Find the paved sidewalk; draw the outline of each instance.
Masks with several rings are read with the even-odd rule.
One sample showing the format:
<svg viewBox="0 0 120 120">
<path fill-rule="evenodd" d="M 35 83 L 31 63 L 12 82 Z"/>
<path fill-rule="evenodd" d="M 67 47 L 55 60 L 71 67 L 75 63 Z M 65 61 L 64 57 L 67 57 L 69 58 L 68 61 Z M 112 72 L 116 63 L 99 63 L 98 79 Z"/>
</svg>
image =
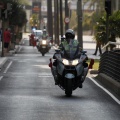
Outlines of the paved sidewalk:
<svg viewBox="0 0 120 120">
<path fill-rule="evenodd" d="M 0 51 L 0 70 L 2 67 L 8 59 L 8 57 L 13 55 L 14 54 L 18 51 L 19 51 L 20 45 L 16 45 L 14 50 L 10 50 L 8 55 L 3 57 L 1 57 L 1 48 Z"/>
</svg>

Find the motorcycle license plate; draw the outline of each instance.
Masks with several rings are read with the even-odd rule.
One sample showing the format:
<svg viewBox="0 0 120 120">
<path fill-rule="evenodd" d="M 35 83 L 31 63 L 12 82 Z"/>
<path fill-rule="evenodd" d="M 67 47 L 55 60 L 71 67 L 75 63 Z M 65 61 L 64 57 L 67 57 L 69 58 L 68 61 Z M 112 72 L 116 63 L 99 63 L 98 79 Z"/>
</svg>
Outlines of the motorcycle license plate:
<svg viewBox="0 0 120 120">
<path fill-rule="evenodd" d="M 42 46 L 42 48 L 46 48 L 46 46 Z"/>
</svg>

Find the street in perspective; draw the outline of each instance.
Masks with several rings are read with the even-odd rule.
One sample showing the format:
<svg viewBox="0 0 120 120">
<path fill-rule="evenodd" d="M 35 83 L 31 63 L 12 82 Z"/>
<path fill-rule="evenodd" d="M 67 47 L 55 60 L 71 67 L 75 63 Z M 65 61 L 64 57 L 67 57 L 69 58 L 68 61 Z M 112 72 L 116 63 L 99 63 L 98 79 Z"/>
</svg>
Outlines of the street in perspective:
<svg viewBox="0 0 120 120">
<path fill-rule="evenodd" d="M 32 119 L 41 120 L 69 120 L 67 119 L 74 120 L 72 119 L 79 120 L 96 120 L 96 119 L 100 120 L 104 119 L 109 120 L 119 120 L 120 115 L 119 111 L 120 109 L 120 101 L 116 102 L 111 96 L 98 86 L 90 79 L 91 75 L 87 76 L 82 89 L 78 89 L 74 91 L 72 97 L 66 97 L 63 90 L 62 90 L 57 86 L 55 86 L 54 79 L 52 75 L 51 71 L 48 65 L 49 64 L 49 60 L 53 55 L 55 51 L 54 45 L 48 53 L 43 56 L 38 52 L 37 47 L 29 46 L 29 42 L 28 38 L 22 40 L 22 45 L 20 45 L 17 53 L 11 56 L 7 56 L 8 59 L 1 69 L 0 74 L 0 118 L 3 120 L 34 120 Z M 88 43 L 92 45 L 94 43 Z"/>
<path fill-rule="evenodd" d="M 0 120 L 120 120 L 120 26 L 120 4 L 119 0 L 114 1 L 108 0 L 101 1 L 97 0 L 92 1 L 88 0 L 15 0 L 0 0 Z"/>
</svg>

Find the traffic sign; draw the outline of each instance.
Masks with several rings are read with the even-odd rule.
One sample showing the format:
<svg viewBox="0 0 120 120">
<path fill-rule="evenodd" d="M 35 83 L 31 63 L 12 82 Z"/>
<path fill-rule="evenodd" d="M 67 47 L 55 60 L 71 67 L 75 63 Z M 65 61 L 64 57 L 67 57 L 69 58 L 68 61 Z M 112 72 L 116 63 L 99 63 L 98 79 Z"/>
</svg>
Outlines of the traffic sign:
<svg viewBox="0 0 120 120">
<path fill-rule="evenodd" d="M 70 21 L 69 17 L 66 17 L 64 20 L 65 23 L 69 23 Z"/>
</svg>

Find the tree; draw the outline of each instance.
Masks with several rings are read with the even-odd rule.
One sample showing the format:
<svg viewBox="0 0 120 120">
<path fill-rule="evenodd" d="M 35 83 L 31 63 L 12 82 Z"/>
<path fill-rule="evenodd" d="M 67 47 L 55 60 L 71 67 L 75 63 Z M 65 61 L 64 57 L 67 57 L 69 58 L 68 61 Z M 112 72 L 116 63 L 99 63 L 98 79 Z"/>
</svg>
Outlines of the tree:
<svg viewBox="0 0 120 120">
<path fill-rule="evenodd" d="M 105 11 L 104 8 L 104 1 L 98 0 L 83 0 L 84 6 L 86 6 L 84 5 L 88 6 L 88 10 L 86 11 L 84 11 L 83 18 L 83 30 L 91 30 L 91 34 L 95 33 L 94 32 L 94 27 L 97 21 L 100 17 L 101 16 L 102 16 Z"/>
<path fill-rule="evenodd" d="M 115 11 L 109 18 L 109 25 L 108 26 L 109 30 L 109 34 L 108 38 L 110 38 L 107 40 L 114 42 L 115 42 L 116 38 L 116 37 L 120 37 L 120 26 L 119 28 L 120 24 L 120 9 L 119 11 Z M 94 37 L 96 41 L 99 40 L 100 40 L 103 45 L 107 43 L 105 42 L 109 42 L 107 41 L 106 40 L 106 14 L 103 15 L 105 16 L 103 16 L 98 20 L 96 26 L 95 27 L 96 35 L 95 33 Z"/>
</svg>

